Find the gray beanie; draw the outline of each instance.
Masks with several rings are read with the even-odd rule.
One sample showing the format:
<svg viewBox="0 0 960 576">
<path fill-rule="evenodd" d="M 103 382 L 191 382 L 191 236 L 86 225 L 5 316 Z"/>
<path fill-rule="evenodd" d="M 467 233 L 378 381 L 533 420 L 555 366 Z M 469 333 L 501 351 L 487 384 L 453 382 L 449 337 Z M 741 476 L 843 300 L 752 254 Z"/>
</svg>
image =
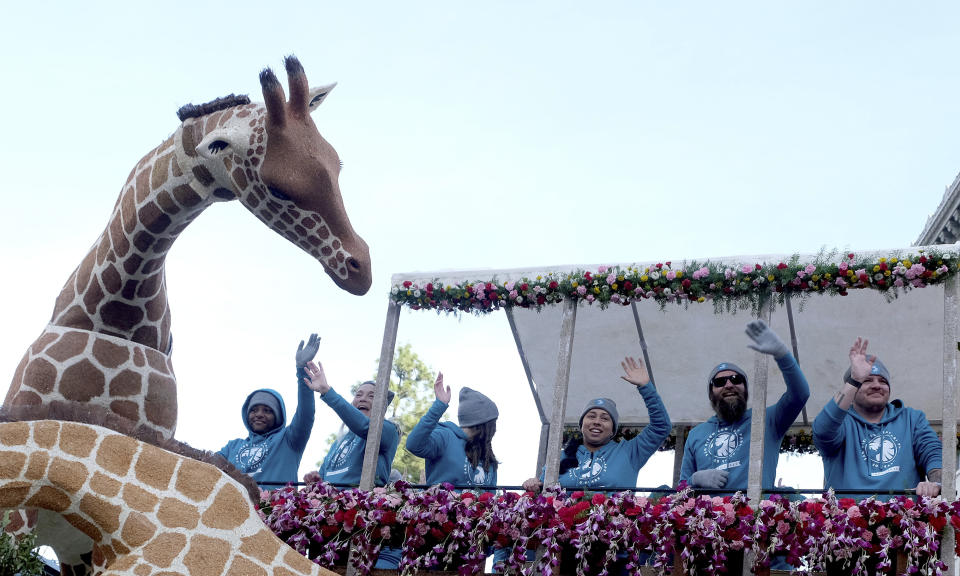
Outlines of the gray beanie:
<svg viewBox="0 0 960 576">
<path fill-rule="evenodd" d="M 746 383 L 748 379 L 746 372 L 741 368 L 735 364 L 730 362 L 723 362 L 714 367 L 708 376 L 707 380 L 708 388 L 708 393 L 712 386 L 712 381 L 720 371 L 732 371 L 737 373 L 744 377 Z"/>
<path fill-rule="evenodd" d="M 874 356 L 873 359 L 873 364 L 871 367 L 870 374 L 879 376 L 886 380 L 887 384 L 892 387 L 890 375 L 888 370 L 884 364 L 879 359 Z M 844 381 L 852 379 L 851 368 L 848 367 L 843 377 Z"/>
<path fill-rule="evenodd" d="M 281 411 L 279 402 L 276 397 L 272 394 L 263 390 L 259 390 L 251 394 L 247 403 L 247 412 L 254 406 L 259 405 L 263 405 L 272 410 L 277 420 L 277 424 L 283 424 L 279 421 L 283 415 Z"/>
<path fill-rule="evenodd" d="M 610 416 L 613 421 L 613 429 L 615 434 L 617 432 L 619 424 L 619 415 L 617 407 L 614 401 L 608 398 L 597 398 L 590 400 L 583 410 L 579 419 L 578 425 L 582 428 L 582 423 L 585 416 L 589 411 L 595 408 L 599 408 L 606 411 Z"/>
<path fill-rule="evenodd" d="M 495 403 L 483 394 L 468 387 L 465 387 L 460 390 L 459 396 L 458 415 L 458 419 L 460 427 L 470 427 L 474 426 L 497 419 L 499 415 L 497 407 Z"/>
</svg>

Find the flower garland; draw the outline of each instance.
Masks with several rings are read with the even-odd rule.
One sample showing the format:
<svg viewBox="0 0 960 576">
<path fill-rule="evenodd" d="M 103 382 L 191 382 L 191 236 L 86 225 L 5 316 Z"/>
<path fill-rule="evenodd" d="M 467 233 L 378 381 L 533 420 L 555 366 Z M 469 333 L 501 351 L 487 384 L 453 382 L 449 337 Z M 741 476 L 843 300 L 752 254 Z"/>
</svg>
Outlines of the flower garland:
<svg viewBox="0 0 960 576">
<path fill-rule="evenodd" d="M 650 299 L 665 307 L 668 303 L 713 302 L 716 312 L 747 308 L 758 309 L 772 296 L 782 303 L 785 294 L 797 294 L 804 298 L 815 293 L 845 296 L 852 289 L 874 289 L 894 299 L 901 292 L 940 283 L 958 272 L 957 255 L 951 252 L 919 250 L 916 254 L 898 255 L 876 258 L 858 258 L 853 252 L 841 257 L 835 252 L 822 252 L 811 262 L 801 262 L 797 254 L 787 262 L 758 262 L 733 266 L 709 261 L 684 263 L 678 266 L 669 261 L 647 266 L 601 266 L 595 271 L 578 270 L 571 273 L 550 273 L 532 278 L 498 282 L 496 278 L 445 284 L 438 279 L 425 282 L 404 281 L 391 288 L 391 299 L 398 304 L 413 309 L 429 309 L 441 312 L 468 312 L 480 315 L 510 307 L 541 309 L 545 306 L 558 304 L 567 299 L 599 305 L 602 309 L 612 304 L 628 305 L 632 302 Z"/>
<path fill-rule="evenodd" d="M 456 492 L 446 485 L 418 491 L 401 482 L 388 488 L 339 490 L 322 482 L 299 489 L 291 486 L 261 495 L 260 515 L 276 535 L 323 567 L 343 565 L 352 546 L 359 575 L 368 575 L 383 545 L 401 549 L 400 574 L 407 576 L 425 569 L 455 569 L 463 575 L 483 573 L 486 557 L 498 548 L 512 550 L 501 571 L 514 575 L 554 574 L 563 563 L 580 575 L 606 575 L 616 562 L 625 562 L 627 572 L 649 562 L 659 574 L 666 574 L 674 560 L 680 560 L 686 575 L 726 573 L 730 555 L 752 549 L 757 555 L 756 566 L 767 566 L 776 554 L 801 571 L 835 568 L 854 574 L 887 570 L 897 554 L 906 559 L 909 573 L 942 576 L 945 566 L 938 558 L 941 534 L 947 521 L 960 530 L 960 500 L 949 504 L 942 499 L 896 497 L 889 500 L 836 498 L 831 490 L 821 497 L 797 502 L 775 495 L 752 510 L 742 492 L 732 496 L 697 496 L 685 485 L 669 496 L 654 500 L 628 491 L 610 495 L 580 491 L 569 492 L 557 486 L 541 494 Z M 542 547 L 544 555 L 527 563 L 526 551 Z"/>
</svg>

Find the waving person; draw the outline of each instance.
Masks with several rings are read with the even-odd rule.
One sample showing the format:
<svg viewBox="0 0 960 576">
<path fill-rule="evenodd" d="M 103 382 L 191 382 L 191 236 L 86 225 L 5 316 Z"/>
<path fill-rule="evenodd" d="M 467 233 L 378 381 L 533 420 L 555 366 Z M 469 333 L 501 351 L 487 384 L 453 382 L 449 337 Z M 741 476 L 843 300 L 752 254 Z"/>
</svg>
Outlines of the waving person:
<svg viewBox="0 0 960 576">
<path fill-rule="evenodd" d="M 649 416 L 649 423 L 642 432 L 630 440 L 616 442 L 612 441 L 618 431 L 619 415 L 615 402 L 608 398 L 594 398 L 583 409 L 579 422 L 582 438 L 571 440 L 564 448 L 564 457 L 560 464 L 559 483 L 565 487 L 579 487 L 597 489 L 608 487 L 626 487 L 635 486 L 638 473 L 652 454 L 656 452 L 668 436 L 671 429 L 671 422 L 660 397 L 651 381 L 647 368 L 640 358 L 627 357 L 620 363 L 624 373 L 621 378 L 635 387 L 646 405 Z M 542 475 L 540 479 L 530 478 L 522 484 L 526 490 L 536 491 L 542 490 Z"/>
<path fill-rule="evenodd" d="M 448 482 L 457 486 L 496 485 L 498 464 L 492 448 L 492 439 L 496 431 L 496 422 L 499 414 L 496 404 L 480 392 L 465 387 L 459 392 L 458 425 L 451 422 L 439 422 L 448 407 L 452 394 L 449 386 L 444 386 L 443 374 L 439 372 L 434 387 L 436 398 L 431 407 L 409 434 L 406 441 L 407 451 L 425 459 L 426 483 L 433 484 Z"/>
<path fill-rule="evenodd" d="M 217 452 L 241 471 L 250 475 L 265 489 L 275 489 L 289 482 L 296 482 L 301 459 L 312 430 L 315 414 L 315 392 L 321 392 L 319 385 L 303 378 L 306 365 L 318 352 L 320 339 L 317 334 L 311 334 L 306 344 L 301 340 L 296 355 L 298 400 L 297 409 L 288 427 L 286 423 L 286 412 L 282 396 L 275 390 L 266 388 L 255 390 L 246 398 L 241 411 L 244 424 L 249 433 L 247 437 L 232 440 Z"/>
<path fill-rule="evenodd" d="M 327 383 L 322 366 L 311 361 L 306 365 L 305 379 L 320 392 L 322 401 L 328 405 L 342 420 L 348 431 L 339 438 L 331 448 L 318 471 L 307 474 L 304 479 L 308 482 L 314 482 L 320 480 L 339 485 L 358 485 L 360 481 L 372 407 L 377 387 L 375 382 L 371 381 L 364 382 L 356 388 L 352 402 L 348 402 Z M 376 473 L 376 484 L 382 486 L 388 482 L 393 462 L 399 442 L 399 430 L 393 422 L 384 420 L 380 442 Z M 394 393 L 388 392 L 388 405 Z"/>
</svg>

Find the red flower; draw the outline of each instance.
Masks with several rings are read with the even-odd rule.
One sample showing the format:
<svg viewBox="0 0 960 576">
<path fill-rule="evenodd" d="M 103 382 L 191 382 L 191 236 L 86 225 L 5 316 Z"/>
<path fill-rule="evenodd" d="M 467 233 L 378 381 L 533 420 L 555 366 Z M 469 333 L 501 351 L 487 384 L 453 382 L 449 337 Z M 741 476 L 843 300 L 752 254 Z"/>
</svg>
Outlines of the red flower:
<svg viewBox="0 0 960 576">
<path fill-rule="evenodd" d="M 657 269 L 662 269 L 663 265 L 662 263 L 657 263 L 656 266 Z M 669 266 L 669 263 L 666 264 Z"/>
<path fill-rule="evenodd" d="M 412 284 L 412 282 L 408 280 L 403 282 L 403 286 L 406 288 L 409 288 Z"/>
<path fill-rule="evenodd" d="M 760 269 L 761 271 L 762 267 L 758 262 L 756 265 L 755 263 L 755 270 L 759 271 Z"/>
<path fill-rule="evenodd" d="M 882 262 L 879 264 L 880 270 L 885 271 L 889 268 L 888 267 L 887 262 Z"/>
<path fill-rule="evenodd" d="M 522 283 L 520 287 L 521 291 L 527 291 L 529 287 L 528 283 Z"/>
<path fill-rule="evenodd" d="M 591 499 L 591 503 L 595 505 L 602 505 L 606 500 L 606 496 L 602 493 L 595 493 Z"/>
<path fill-rule="evenodd" d="M 932 517 L 929 520 L 930 525 L 934 527 L 937 532 L 941 532 L 946 524 L 946 518 L 942 516 L 938 516 Z"/>
<path fill-rule="evenodd" d="M 623 289 L 628 292 L 632 290 L 635 286 L 628 280 L 626 281 L 625 281 L 623 285 Z"/>
<path fill-rule="evenodd" d="M 493 498 L 494 494 L 490 492 L 484 492 L 479 496 L 478 500 L 481 502 L 487 502 Z"/>
<path fill-rule="evenodd" d="M 670 262 L 672 261 L 668 261 L 664 264 L 668 267 L 670 267 L 672 263 Z"/>
<path fill-rule="evenodd" d="M 778 264 L 777 265 L 777 269 L 782 270 L 787 268 L 787 266 L 785 263 L 781 262 Z"/>
<path fill-rule="evenodd" d="M 546 302 L 546 298 L 541 294 L 538 294 L 536 300 L 538 305 L 542 305 Z"/>
<path fill-rule="evenodd" d="M 681 283 L 684 289 L 686 289 L 690 288 L 691 284 L 692 284 L 690 279 L 685 278 Z"/>
<path fill-rule="evenodd" d="M 922 262 L 922 264 L 927 262 L 927 260 L 926 256 L 920 256 L 920 258 L 918 259 L 921 264 Z"/>
<path fill-rule="evenodd" d="M 585 495 L 583 491 L 575 491 L 570 495 L 571 499 L 576 500 L 581 498 Z"/>
<path fill-rule="evenodd" d="M 848 253 L 847 257 L 852 260 L 855 256 L 854 257 L 854 253 Z"/>
<path fill-rule="evenodd" d="M 548 286 L 549 289 L 554 290 L 558 288 L 558 283 L 555 281 L 551 281 Z"/>
<path fill-rule="evenodd" d="M 431 292 L 434 290 L 434 287 L 432 283 L 428 283 L 426 286 L 426 291 Z"/>
</svg>

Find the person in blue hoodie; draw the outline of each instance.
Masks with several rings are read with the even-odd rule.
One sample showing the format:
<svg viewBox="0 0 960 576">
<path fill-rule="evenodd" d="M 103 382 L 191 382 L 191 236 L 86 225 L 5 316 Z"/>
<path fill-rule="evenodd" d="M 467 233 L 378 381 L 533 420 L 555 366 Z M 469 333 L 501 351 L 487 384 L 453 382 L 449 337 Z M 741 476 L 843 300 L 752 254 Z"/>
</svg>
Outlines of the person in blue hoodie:
<svg viewBox="0 0 960 576">
<path fill-rule="evenodd" d="M 713 368 L 707 379 L 708 398 L 717 415 L 691 429 L 685 443 L 680 475 L 680 479 L 695 488 L 716 489 L 727 489 L 731 492 L 747 490 L 749 465 L 752 409 L 747 408 L 748 393 L 746 372 L 733 363 L 724 362 Z M 781 339 L 760 319 L 747 324 L 746 334 L 752 341 L 748 346 L 757 351 L 774 357 L 786 383 L 786 390 L 777 402 L 766 409 L 766 428 L 763 452 L 763 469 L 762 488 L 769 489 L 774 487 L 781 442 L 789 428 L 800 413 L 810 394 L 809 386 L 797 362 Z"/>
<path fill-rule="evenodd" d="M 941 489 L 942 443 L 922 412 L 905 406 L 900 400 L 889 401 L 891 378 L 887 368 L 877 357 L 866 355 L 868 341 L 858 337 L 849 351 L 850 365 L 845 374 L 843 387 L 818 414 L 813 425 L 813 440 L 824 462 L 825 488 L 864 490 L 865 495 L 892 490 L 912 490 L 923 496 L 938 496 Z"/>
<path fill-rule="evenodd" d="M 448 407 L 452 396 L 450 386 L 444 386 L 442 373 L 439 373 L 435 382 L 435 401 L 409 434 L 406 441 L 406 447 L 412 454 L 425 459 L 426 484 L 449 483 L 459 487 L 484 486 L 496 485 L 498 464 L 492 448 L 492 439 L 496 431 L 496 422 L 499 415 L 496 404 L 480 392 L 464 387 L 459 393 L 458 416 L 459 426 L 451 422 L 440 422 L 441 417 Z"/>
<path fill-rule="evenodd" d="M 305 366 L 318 353 L 320 337 L 312 333 L 306 345 L 301 341 L 296 354 L 298 400 L 297 409 L 289 425 L 286 425 L 286 412 L 283 398 L 277 391 L 270 389 L 258 389 L 248 395 L 242 406 L 241 415 L 249 436 L 232 440 L 217 452 L 242 472 L 250 475 L 263 489 L 276 489 L 288 483 L 297 481 L 299 467 L 305 447 L 310 437 L 315 417 L 315 400 L 314 393 L 320 391 L 319 386 L 305 379 Z"/>
<path fill-rule="evenodd" d="M 636 387 L 648 410 L 649 423 L 642 432 L 630 440 L 616 442 L 612 441 L 618 430 L 619 414 L 615 402 L 608 398 L 596 398 L 588 402 L 581 414 L 579 421 L 582 439 L 570 440 L 564 449 L 565 456 L 560 465 L 559 481 L 562 486 L 570 488 L 576 487 L 593 490 L 607 488 L 628 488 L 636 485 L 637 475 L 650 456 L 657 451 L 669 434 L 672 425 L 661 399 L 650 378 L 642 359 L 627 357 L 621 364 L 625 374 L 621 378 Z M 542 487 L 542 477 L 527 479 L 522 486 L 529 491 L 541 491 Z"/>
<path fill-rule="evenodd" d="M 313 362 L 308 362 L 305 369 L 307 380 L 316 386 L 321 395 L 321 400 L 334 410 L 348 430 L 337 439 L 324 459 L 318 471 L 308 473 L 303 479 L 308 483 L 322 480 L 331 484 L 357 486 L 360 482 L 372 407 L 377 386 L 373 381 L 364 382 L 357 387 L 351 403 L 339 395 L 326 381 L 322 368 Z M 383 486 L 389 481 L 392 465 L 399 443 L 399 430 L 393 422 L 384 420 L 379 449 L 375 481 L 378 486 Z M 393 397 L 390 391 L 388 401 Z"/>
</svg>

